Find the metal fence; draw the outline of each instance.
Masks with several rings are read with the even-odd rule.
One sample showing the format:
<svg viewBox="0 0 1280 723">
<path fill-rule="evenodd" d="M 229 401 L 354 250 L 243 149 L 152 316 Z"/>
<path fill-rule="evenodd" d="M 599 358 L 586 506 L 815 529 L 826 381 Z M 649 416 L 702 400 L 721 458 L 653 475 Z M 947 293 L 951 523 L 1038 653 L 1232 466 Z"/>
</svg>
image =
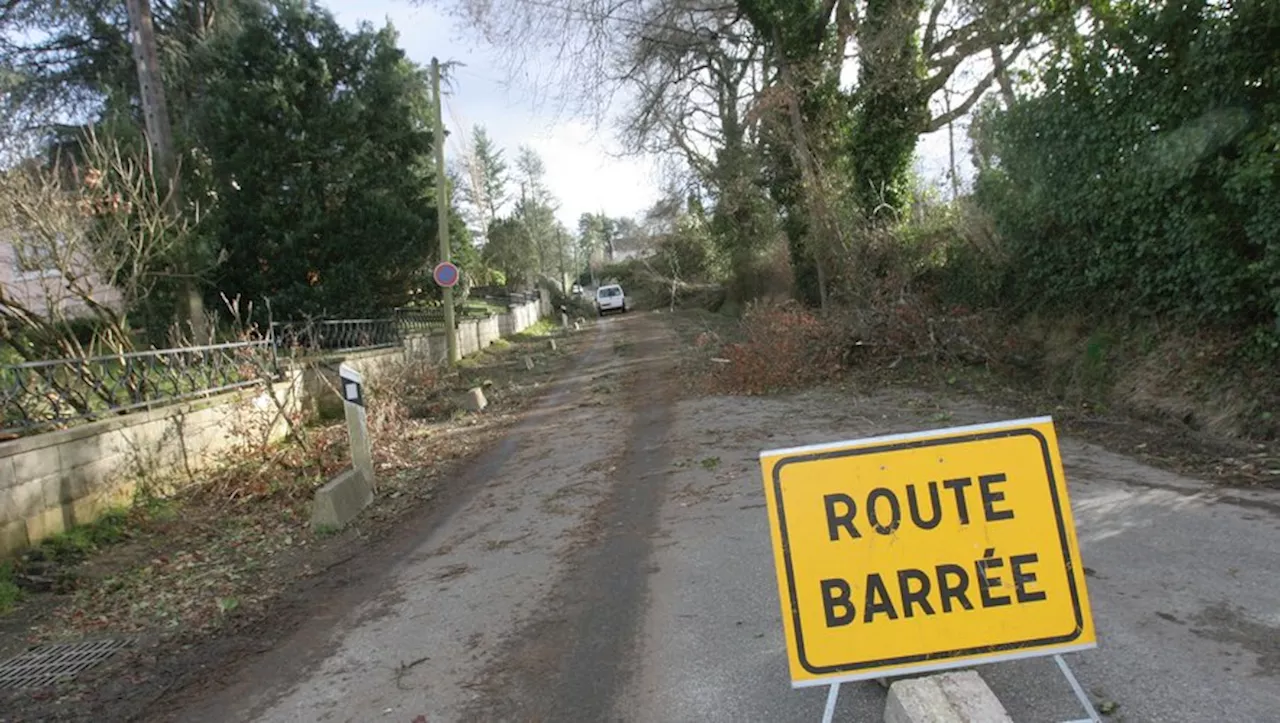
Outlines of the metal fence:
<svg viewBox="0 0 1280 723">
<path fill-rule="evenodd" d="M 469 298 L 481 300 L 497 305 L 507 307 L 539 300 L 539 294 L 535 291 L 529 292 L 509 291 L 502 287 L 473 287 Z"/>
<path fill-rule="evenodd" d="M 340 352 L 389 348 L 403 345 L 405 335 L 443 332 L 444 309 L 439 306 L 396 310 L 392 318 L 273 322 L 266 340 L 125 353 L 79 359 L 47 360 L 0 366 L 0 435 L 65 425 L 251 386 L 266 378 L 279 379 L 278 353 Z M 508 307 L 538 299 L 537 293 L 502 293 L 479 297 L 491 305 Z M 456 320 L 487 314 L 461 304 L 457 309 Z"/>
<path fill-rule="evenodd" d="M 322 320 L 299 322 L 274 322 L 271 326 L 271 339 L 279 349 L 314 351 L 347 351 L 361 349 L 376 349 L 396 346 L 401 343 L 401 331 L 395 319 L 358 319 L 354 320 Z"/>
<path fill-rule="evenodd" d="M 74 359 L 47 360 L 0 366 L 0 432 L 11 433 L 65 425 L 75 421 L 90 420 L 252 386 L 266 379 L 278 379 L 280 371 L 272 342 L 265 340 L 147 351 Z"/>
<path fill-rule="evenodd" d="M 442 329 L 443 309 L 396 309 L 394 317 L 377 319 L 351 319 L 272 322 L 271 327 L 271 338 L 278 349 L 307 352 L 321 351 L 336 352 L 389 348 L 402 345 L 404 336 L 411 334 L 428 334 Z"/>
</svg>

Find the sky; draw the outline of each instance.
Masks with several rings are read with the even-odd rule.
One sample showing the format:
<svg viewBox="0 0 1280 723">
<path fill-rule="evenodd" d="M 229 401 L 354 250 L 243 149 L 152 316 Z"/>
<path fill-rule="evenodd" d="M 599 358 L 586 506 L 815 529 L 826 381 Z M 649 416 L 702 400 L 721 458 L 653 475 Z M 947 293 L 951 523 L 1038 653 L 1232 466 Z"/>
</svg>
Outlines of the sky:
<svg viewBox="0 0 1280 723">
<path fill-rule="evenodd" d="M 506 72 L 494 53 L 456 26 L 455 21 L 431 7 L 413 5 L 407 0 L 325 0 L 325 4 L 343 26 L 353 29 L 363 20 L 380 27 L 389 19 L 400 35 L 400 44 L 410 59 L 426 67 L 434 55 L 443 63 L 454 61 L 464 64 L 455 69 L 453 88 L 445 90 L 444 122 L 451 135 L 445 151 L 448 158 L 457 159 L 475 124 L 483 125 L 498 147 L 506 149 L 506 158 L 513 160 L 520 145 L 528 145 L 540 154 L 547 169 L 546 186 L 560 200 L 559 219 L 572 230 L 583 212 L 601 212 L 613 217 L 638 217 L 659 198 L 660 179 L 655 158 L 620 157 L 620 148 L 606 127 L 595 131 L 590 122 L 562 116 L 536 103 L 528 90 L 506 83 Z M 941 131 L 922 138 L 917 150 L 917 171 L 938 184 L 948 165 L 947 134 Z M 958 160 L 964 161 L 961 178 L 971 175 L 963 127 L 955 127 Z"/>
</svg>

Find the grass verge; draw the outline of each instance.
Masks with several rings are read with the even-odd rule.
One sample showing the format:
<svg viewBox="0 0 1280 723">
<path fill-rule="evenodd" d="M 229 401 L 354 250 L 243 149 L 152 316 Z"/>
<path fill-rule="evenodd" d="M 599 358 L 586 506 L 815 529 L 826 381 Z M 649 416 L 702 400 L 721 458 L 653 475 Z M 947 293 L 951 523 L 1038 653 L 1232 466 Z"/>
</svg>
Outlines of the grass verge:
<svg viewBox="0 0 1280 723">
<path fill-rule="evenodd" d="M 24 593 L 14 580 L 12 563 L 7 561 L 0 564 L 0 616 L 7 614 L 18 604 Z"/>
</svg>

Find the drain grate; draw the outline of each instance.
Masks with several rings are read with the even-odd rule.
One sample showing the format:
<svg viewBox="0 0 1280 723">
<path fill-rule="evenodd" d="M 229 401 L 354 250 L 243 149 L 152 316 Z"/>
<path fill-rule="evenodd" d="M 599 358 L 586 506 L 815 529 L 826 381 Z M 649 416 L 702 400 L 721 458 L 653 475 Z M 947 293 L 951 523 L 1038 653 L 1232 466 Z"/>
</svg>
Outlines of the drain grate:
<svg viewBox="0 0 1280 723">
<path fill-rule="evenodd" d="M 129 640 L 104 639 L 74 643 L 46 645 L 25 652 L 0 664 L 0 688 L 37 688 L 50 686 L 62 680 L 71 678 L 105 661 L 117 652 L 130 644 Z"/>
</svg>

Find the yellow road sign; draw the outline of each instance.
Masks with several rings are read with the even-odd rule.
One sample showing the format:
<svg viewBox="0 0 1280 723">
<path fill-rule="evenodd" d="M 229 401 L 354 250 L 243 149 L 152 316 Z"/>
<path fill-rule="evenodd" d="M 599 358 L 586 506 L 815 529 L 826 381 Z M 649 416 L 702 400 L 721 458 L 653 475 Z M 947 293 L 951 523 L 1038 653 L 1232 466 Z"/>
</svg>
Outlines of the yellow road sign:
<svg viewBox="0 0 1280 723">
<path fill-rule="evenodd" d="M 761 460 L 793 687 L 943 669 L 1093 648 L 1096 641 L 1064 474 L 1051 417 L 866 439 L 819 446 L 761 452 Z"/>
</svg>

